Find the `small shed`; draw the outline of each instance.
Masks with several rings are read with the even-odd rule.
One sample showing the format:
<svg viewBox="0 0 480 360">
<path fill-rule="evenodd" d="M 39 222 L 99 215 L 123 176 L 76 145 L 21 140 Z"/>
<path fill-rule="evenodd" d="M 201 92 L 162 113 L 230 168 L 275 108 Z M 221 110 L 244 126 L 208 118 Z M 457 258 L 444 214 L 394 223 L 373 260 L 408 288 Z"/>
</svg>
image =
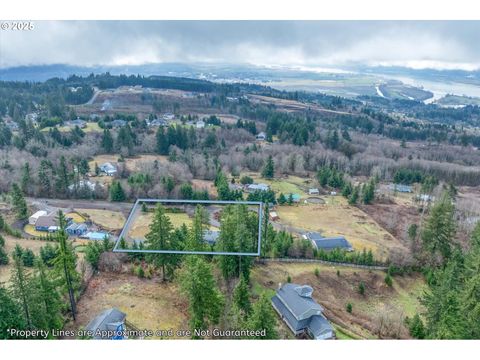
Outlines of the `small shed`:
<svg viewBox="0 0 480 360">
<path fill-rule="evenodd" d="M 320 193 L 318 188 L 311 188 L 308 190 L 308 194 L 311 195 L 319 195 Z"/>
<path fill-rule="evenodd" d="M 273 211 L 269 212 L 269 219 L 272 221 L 276 221 L 280 219 L 277 212 L 276 211 Z"/>
</svg>

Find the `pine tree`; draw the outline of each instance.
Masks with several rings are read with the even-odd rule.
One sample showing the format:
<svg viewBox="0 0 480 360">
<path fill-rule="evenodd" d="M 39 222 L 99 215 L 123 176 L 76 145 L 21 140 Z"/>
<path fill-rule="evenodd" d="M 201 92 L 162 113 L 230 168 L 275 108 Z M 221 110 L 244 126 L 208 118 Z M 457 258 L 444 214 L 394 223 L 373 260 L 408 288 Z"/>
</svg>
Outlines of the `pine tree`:
<svg viewBox="0 0 480 360">
<path fill-rule="evenodd" d="M 33 329 L 33 324 L 31 315 L 32 293 L 29 289 L 31 285 L 31 276 L 26 272 L 25 272 L 22 259 L 14 254 L 13 258 L 14 260 L 14 268 L 12 269 L 10 283 L 10 289 L 12 296 L 17 302 L 20 306 L 23 314 L 23 318 L 28 329 Z"/>
<path fill-rule="evenodd" d="M 35 262 L 36 274 L 33 283 L 35 288 L 35 293 L 36 295 L 34 301 L 38 308 L 37 318 L 38 317 L 42 319 L 43 326 L 40 328 L 50 329 L 62 329 L 63 321 L 61 314 L 61 300 L 54 283 L 49 277 L 47 273 L 46 266 L 40 258 L 37 258 Z"/>
<path fill-rule="evenodd" d="M 269 298 L 264 292 L 253 306 L 252 314 L 248 320 L 248 329 L 253 330 L 265 330 L 266 334 L 264 339 L 278 339 L 278 334 L 276 330 L 276 316 L 273 310 Z"/>
<path fill-rule="evenodd" d="M 180 281 L 181 287 L 187 298 L 189 304 L 190 326 L 194 338 L 200 338 L 193 333 L 193 329 L 206 329 L 211 325 L 218 324 L 224 305 L 224 300 L 215 282 L 212 272 L 211 266 L 199 256 L 192 256 L 186 259 L 185 264 L 180 276 Z"/>
<path fill-rule="evenodd" d="M 166 135 L 163 127 L 159 127 L 156 134 L 156 150 L 158 154 L 163 155 L 168 155 L 169 147 L 170 145 L 168 141 L 167 135 Z"/>
<path fill-rule="evenodd" d="M 22 192 L 20 188 L 17 184 L 13 183 L 12 186 L 11 194 L 13 207 L 15 212 L 18 219 L 23 220 L 27 218 L 28 216 L 28 207 Z"/>
<path fill-rule="evenodd" d="M 274 177 L 275 167 L 274 163 L 273 158 L 270 154 L 262 170 L 262 177 L 266 178 L 267 179 L 271 179 Z"/>
<path fill-rule="evenodd" d="M 204 232 L 206 229 L 205 223 L 209 222 L 208 221 L 208 214 L 206 211 L 201 205 L 197 205 L 195 211 L 193 222 L 188 234 L 187 239 L 186 250 L 191 251 L 204 251 L 205 249 Z"/>
<path fill-rule="evenodd" d="M 25 163 L 22 169 L 21 188 L 21 189 L 24 194 L 28 194 L 30 189 L 32 179 L 31 176 L 31 172 L 29 162 Z"/>
<path fill-rule="evenodd" d="M 348 200 L 348 202 L 350 205 L 354 205 L 357 204 L 359 195 L 359 190 L 358 186 L 355 186 L 353 189 L 351 194 Z"/>
<path fill-rule="evenodd" d="M 67 167 L 66 160 L 64 156 L 61 156 L 60 161 L 60 163 L 56 173 L 57 174 L 56 185 L 57 192 L 65 196 L 68 192 L 68 187 L 70 182 L 70 178 L 69 173 Z M 78 172 L 78 166 L 77 168 L 77 174 Z M 76 181 L 76 184 L 78 184 L 78 181 Z"/>
<path fill-rule="evenodd" d="M 425 337 L 425 328 L 423 323 L 419 315 L 420 314 L 415 314 L 415 315 L 410 321 L 409 319 L 408 325 L 409 331 L 411 336 L 416 339 L 424 339 Z"/>
<path fill-rule="evenodd" d="M 70 304 L 70 308 L 74 321 L 76 320 L 76 307 L 75 292 L 79 286 L 80 278 L 76 268 L 77 257 L 71 243 L 68 240 L 68 236 L 65 230 L 66 226 L 66 220 L 64 214 L 59 210 L 58 217 L 59 229 L 56 234 L 55 237 L 58 244 L 57 254 L 53 262 L 54 266 L 54 270 L 63 290 L 68 294 Z"/>
<path fill-rule="evenodd" d="M 102 138 L 101 143 L 102 148 L 103 148 L 106 153 L 112 153 L 114 145 L 113 138 L 109 129 L 104 129 Z"/>
<path fill-rule="evenodd" d="M 248 288 L 248 284 L 244 277 L 242 276 L 236 287 L 234 291 L 233 297 L 234 305 L 238 310 L 243 319 L 247 319 L 251 312 L 252 308 L 250 300 Z"/>
<path fill-rule="evenodd" d="M 110 197 L 111 201 L 120 202 L 125 201 L 126 197 L 126 195 L 119 181 L 113 181 L 110 187 Z"/>
<path fill-rule="evenodd" d="M 0 340 L 7 339 L 13 339 L 17 337 L 11 335 L 8 331 L 10 329 L 17 329 L 22 330 L 26 328 L 26 323 L 21 313 L 22 311 L 21 309 L 14 300 L 9 294 L 7 290 L 0 284 Z"/>
<path fill-rule="evenodd" d="M 437 203 L 432 207 L 431 211 L 421 235 L 422 244 L 424 249 L 430 256 L 432 263 L 440 262 L 441 263 L 445 263 L 450 257 L 452 253 L 452 244 L 456 229 L 454 217 L 454 206 L 450 198 L 447 194 L 443 194 Z"/>
<path fill-rule="evenodd" d="M 176 238 L 173 234 L 173 226 L 169 217 L 165 212 L 165 208 L 159 203 L 156 208 L 153 217 L 153 219 L 149 227 L 149 232 L 146 236 L 145 244 L 147 249 L 154 250 L 181 250 Z M 148 256 L 149 261 L 153 263 L 157 267 L 161 267 L 163 281 L 165 281 L 173 275 L 174 268 L 179 264 L 180 259 L 178 255 L 172 254 L 153 254 Z"/>
</svg>

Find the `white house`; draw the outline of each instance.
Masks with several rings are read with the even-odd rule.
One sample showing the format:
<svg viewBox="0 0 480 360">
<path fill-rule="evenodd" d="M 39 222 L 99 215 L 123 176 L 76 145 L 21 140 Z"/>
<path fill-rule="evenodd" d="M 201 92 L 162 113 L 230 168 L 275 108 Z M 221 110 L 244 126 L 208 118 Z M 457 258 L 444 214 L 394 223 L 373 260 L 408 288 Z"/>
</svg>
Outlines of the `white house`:
<svg viewBox="0 0 480 360">
<path fill-rule="evenodd" d="M 109 162 L 105 163 L 100 166 L 100 170 L 104 173 L 109 176 L 114 176 L 117 172 L 117 168 Z"/>
<path fill-rule="evenodd" d="M 256 140 L 263 141 L 267 140 L 266 139 L 266 135 L 265 132 L 261 132 L 256 135 Z"/>
<path fill-rule="evenodd" d="M 206 125 L 204 121 L 202 120 L 198 120 L 196 123 L 196 128 L 198 129 L 205 128 L 205 124 Z"/>
<path fill-rule="evenodd" d="M 39 211 L 38 211 L 29 217 L 29 224 L 31 225 L 35 225 L 37 221 L 40 216 L 45 216 L 47 215 L 47 211 L 41 210 Z"/>
</svg>

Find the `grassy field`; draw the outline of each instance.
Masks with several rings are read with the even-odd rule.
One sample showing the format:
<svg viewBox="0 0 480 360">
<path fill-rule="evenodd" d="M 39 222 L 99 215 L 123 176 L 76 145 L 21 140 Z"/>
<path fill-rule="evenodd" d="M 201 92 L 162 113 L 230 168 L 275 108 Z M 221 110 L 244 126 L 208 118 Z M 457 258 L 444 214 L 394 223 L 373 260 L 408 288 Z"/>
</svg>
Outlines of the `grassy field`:
<svg viewBox="0 0 480 360">
<path fill-rule="evenodd" d="M 168 156 L 147 154 L 133 157 L 126 158 L 124 159 L 126 168 L 130 171 L 142 171 L 145 167 L 153 164 L 155 160 L 161 163 L 168 162 Z M 95 168 L 95 163 L 99 166 L 107 162 L 114 163 L 119 163 L 119 155 L 111 155 L 105 154 L 95 156 L 89 163 L 90 168 L 92 173 Z"/>
<path fill-rule="evenodd" d="M 114 307 L 126 313 L 128 321 L 138 328 L 154 330 L 183 329 L 189 329 L 186 314 L 186 305 L 178 295 L 180 291 L 174 283 L 159 283 L 153 280 L 140 279 L 134 275 L 110 273 L 100 273 L 92 279 L 77 305 L 78 315 L 77 323 L 69 325 L 76 329 L 83 328 L 96 316 L 104 310 Z"/>
<path fill-rule="evenodd" d="M 121 229 L 124 225 L 126 221 L 124 215 L 120 212 L 116 212 L 107 210 L 93 209 L 85 209 L 77 208 L 77 212 L 86 217 L 88 217 L 96 224 L 102 227 L 107 230 L 116 230 Z"/>
<path fill-rule="evenodd" d="M 12 268 L 12 263 L 13 261 L 10 256 L 14 249 L 17 243 L 24 248 L 28 248 L 32 250 L 36 255 L 38 255 L 41 247 L 48 243 L 45 241 L 37 240 L 21 239 L 13 237 L 9 235 L 3 235 L 5 242 L 5 249 L 7 253 L 10 257 L 10 263 L 5 266 L 0 266 L 0 283 L 7 282 L 10 277 L 10 272 Z"/>
<path fill-rule="evenodd" d="M 348 205 L 343 197 L 337 196 L 335 197 L 324 197 L 327 203 L 323 205 L 303 204 L 292 206 L 278 206 L 277 211 L 279 218 L 278 223 L 312 231 L 317 231 L 326 236 L 333 236 L 344 235 L 356 250 L 369 249 L 373 251 L 376 256 L 381 259 L 386 259 L 391 249 L 396 248 L 403 248 L 403 244 L 386 231 L 368 215 L 360 209 Z"/>
<path fill-rule="evenodd" d="M 379 338 L 379 325 L 383 322 L 393 325 L 395 336 L 402 338 L 408 337 L 408 333 L 403 324 L 403 317 L 411 316 L 422 310 L 419 298 L 425 286 L 422 277 L 418 275 L 399 277 L 394 277 L 392 288 L 388 287 L 384 281 L 385 273 L 380 271 L 373 271 L 312 264 L 270 263 L 266 265 L 257 265 L 252 272 L 252 293 L 267 289 L 272 292 L 277 288 L 279 283 L 285 283 L 289 275 L 293 283 L 310 285 L 314 289 L 313 298 L 325 308 L 325 315 L 340 332 L 339 338 L 343 339 L 362 338 Z M 362 280 L 366 286 L 365 295 L 360 295 L 357 288 Z M 354 308 L 351 314 L 346 311 L 346 303 L 351 303 Z M 319 272 L 318 278 L 314 273 L 316 268 Z M 383 333 L 380 337 L 390 337 Z"/>
<path fill-rule="evenodd" d="M 139 212 L 139 213 L 130 227 L 130 230 L 127 235 L 129 239 L 130 238 L 136 239 L 145 238 L 145 235 L 150 231 L 149 227 L 152 222 L 153 217 L 153 213 L 145 213 Z M 167 213 L 166 215 L 169 217 L 174 228 L 179 228 L 184 224 L 189 228 L 192 224 L 193 220 L 187 213 Z M 208 227 L 213 230 L 218 228 L 212 226 Z"/>
</svg>

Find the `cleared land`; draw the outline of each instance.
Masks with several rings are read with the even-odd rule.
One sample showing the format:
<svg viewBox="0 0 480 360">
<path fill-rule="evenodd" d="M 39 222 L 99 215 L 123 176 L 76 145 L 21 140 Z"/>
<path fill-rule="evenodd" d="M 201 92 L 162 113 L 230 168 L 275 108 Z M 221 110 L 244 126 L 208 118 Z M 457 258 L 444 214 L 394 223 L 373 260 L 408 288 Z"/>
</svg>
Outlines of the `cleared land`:
<svg viewBox="0 0 480 360">
<path fill-rule="evenodd" d="M 154 280 L 140 279 L 133 275 L 117 273 L 101 273 L 92 278 L 86 290 L 77 305 L 78 315 L 77 321 L 74 325 L 76 329 L 84 328 L 91 320 L 104 310 L 113 307 L 117 308 L 127 314 L 127 321 L 131 323 L 136 327 L 142 329 L 160 330 L 177 329 L 188 329 L 187 306 L 179 295 L 179 290 L 174 283 L 159 283 Z"/>
<path fill-rule="evenodd" d="M 387 338 L 391 337 L 408 338 L 408 332 L 403 323 L 404 316 L 412 316 L 422 310 L 419 300 L 425 285 L 420 275 L 399 277 L 394 277 L 393 285 L 390 289 L 384 282 L 385 272 L 328 266 L 317 264 L 300 264 L 270 263 L 266 265 L 258 265 L 254 267 L 252 274 L 252 287 L 258 291 L 267 290 L 272 295 L 280 283 L 285 283 L 289 275 L 293 283 L 308 284 L 314 288 L 313 298 L 325 308 L 325 315 L 341 333 L 339 338 Z M 365 296 L 358 293 L 358 285 L 363 281 L 365 285 Z M 346 311 L 346 303 L 351 303 L 354 308 L 351 314 Z M 319 269 L 319 277 L 315 276 L 315 269 Z M 341 275 L 336 275 L 338 269 Z"/>
<path fill-rule="evenodd" d="M 346 199 L 340 196 L 333 197 L 322 197 L 327 203 L 322 205 L 304 204 L 290 206 L 277 206 L 277 213 L 280 219 L 276 223 L 303 229 L 306 231 L 317 231 L 326 236 L 335 236 L 344 235 L 356 250 L 363 250 L 364 248 L 373 252 L 376 257 L 385 260 L 392 249 L 396 249 L 405 250 L 403 244 L 393 236 L 382 228 L 379 224 L 363 211 L 347 204 Z"/>
<path fill-rule="evenodd" d="M 91 219 L 91 221 L 98 225 L 107 230 L 117 230 L 121 229 L 124 225 L 126 221 L 125 216 L 121 212 L 117 212 L 108 210 L 92 209 L 87 209 L 77 208 L 77 212 Z"/>
</svg>

